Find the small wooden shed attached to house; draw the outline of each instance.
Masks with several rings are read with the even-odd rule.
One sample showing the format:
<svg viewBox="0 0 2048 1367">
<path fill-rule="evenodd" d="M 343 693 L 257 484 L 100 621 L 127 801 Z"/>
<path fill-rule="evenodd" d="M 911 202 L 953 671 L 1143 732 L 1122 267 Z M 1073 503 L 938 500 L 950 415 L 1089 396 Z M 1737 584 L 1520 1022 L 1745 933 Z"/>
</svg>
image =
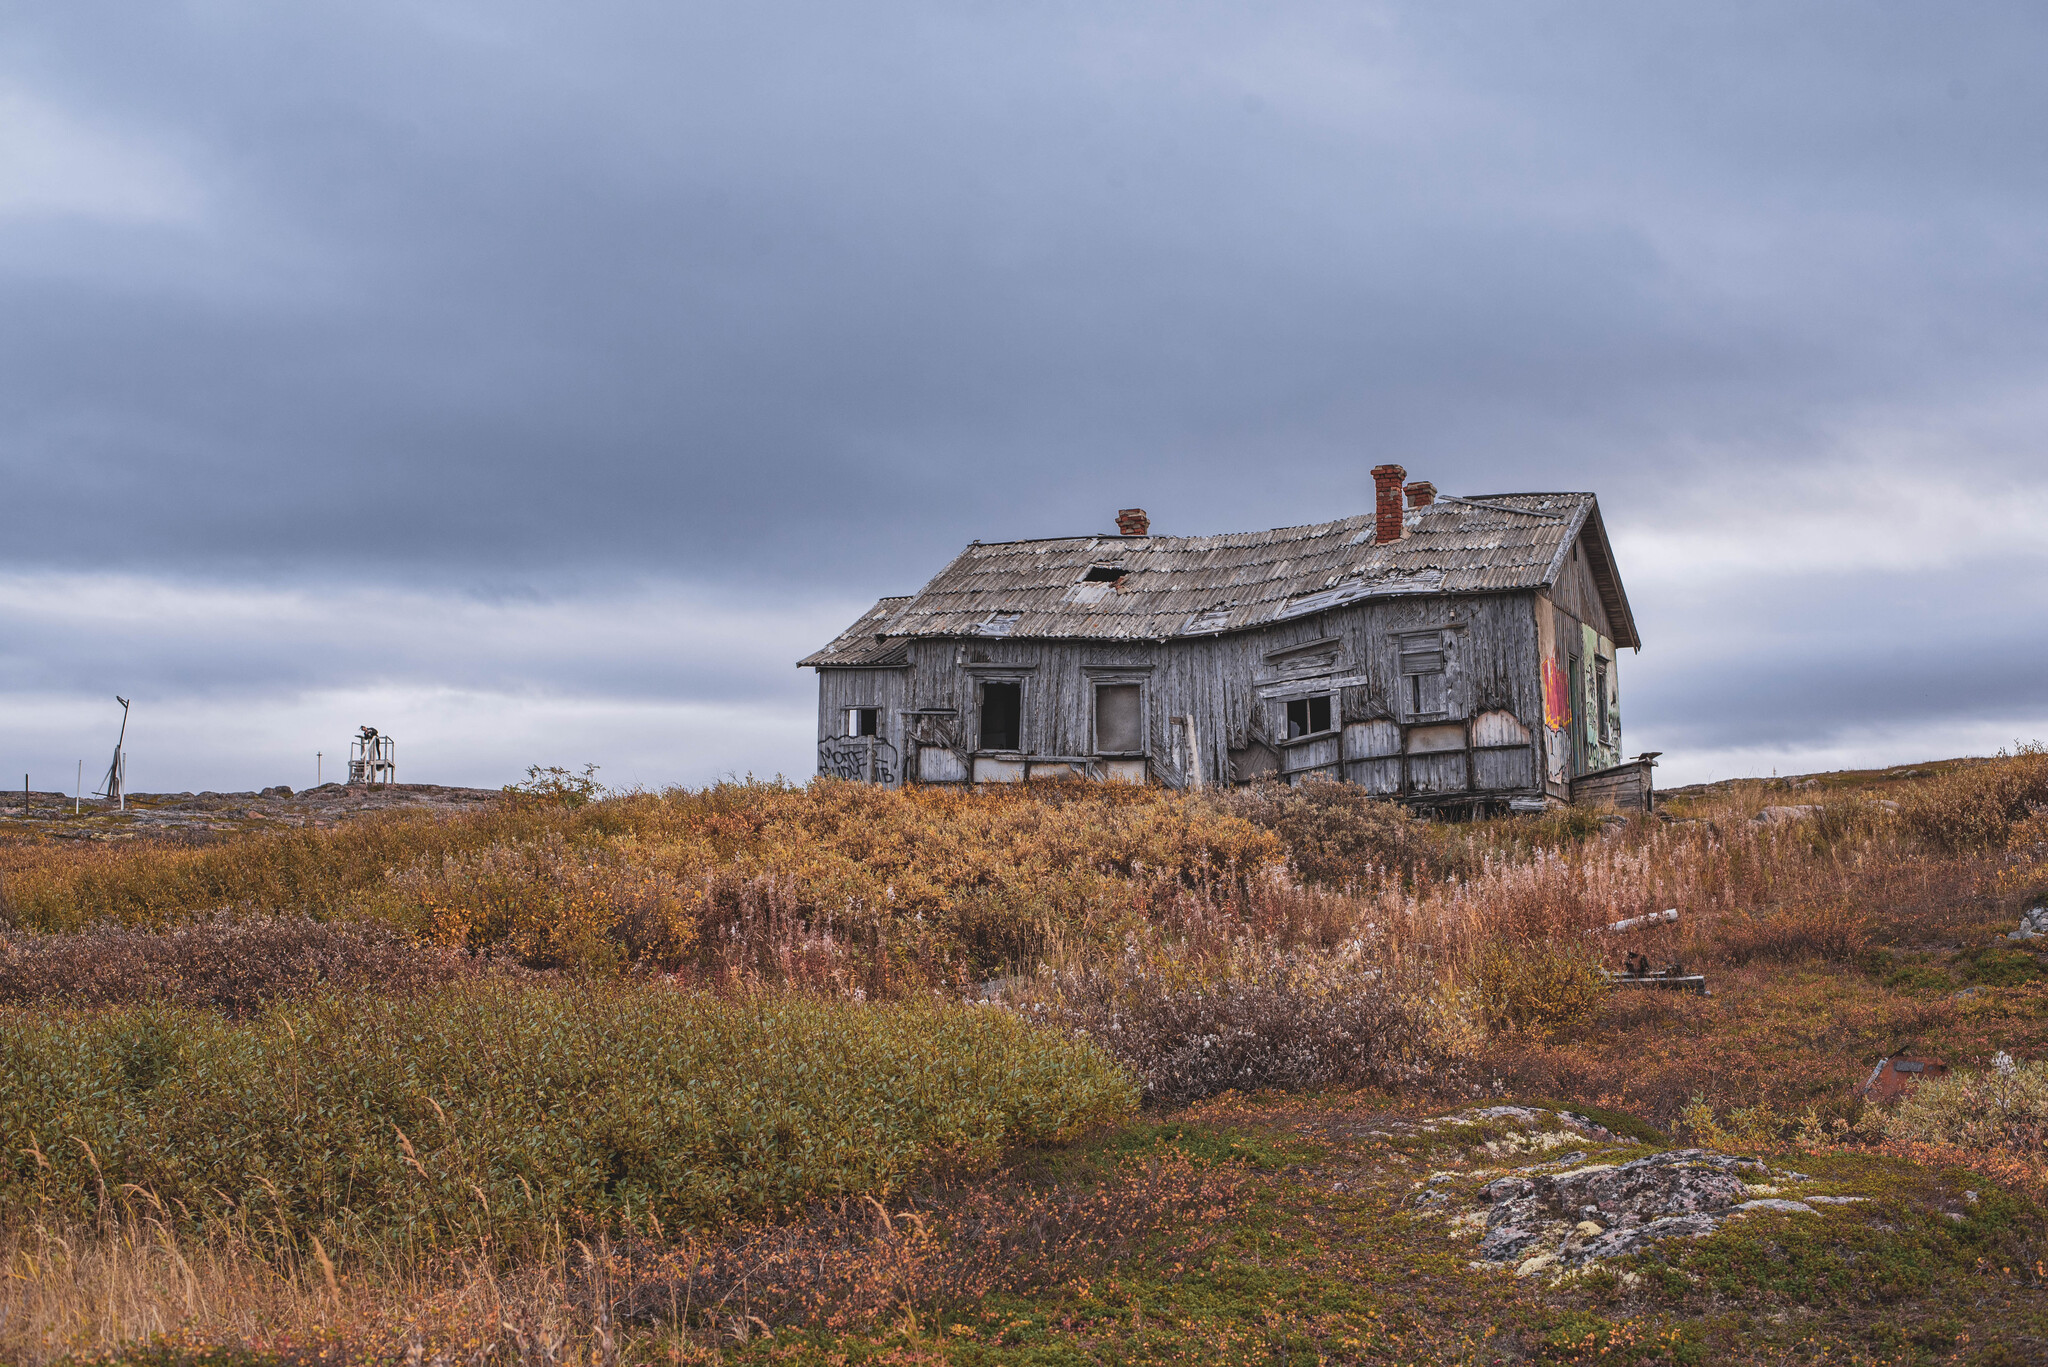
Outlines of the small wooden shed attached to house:
<svg viewBox="0 0 2048 1367">
<path fill-rule="evenodd" d="M 1185 786 L 1326 776 L 1425 808 L 1529 810 L 1581 796 L 1623 807 L 1648 806 L 1650 759 L 1623 760 L 1616 653 L 1641 644 L 1592 493 L 1525 493 L 1445 497 L 1387 464 L 1375 469 L 1375 512 L 1308 526 L 1212 536 L 1154 536 L 1141 509 L 1119 513 L 1117 534 L 972 544 L 914 595 L 882 599 L 829 645 L 798 662 L 819 674 L 819 773 L 884 784 L 1002 782 L 1061 775 Z"/>
</svg>

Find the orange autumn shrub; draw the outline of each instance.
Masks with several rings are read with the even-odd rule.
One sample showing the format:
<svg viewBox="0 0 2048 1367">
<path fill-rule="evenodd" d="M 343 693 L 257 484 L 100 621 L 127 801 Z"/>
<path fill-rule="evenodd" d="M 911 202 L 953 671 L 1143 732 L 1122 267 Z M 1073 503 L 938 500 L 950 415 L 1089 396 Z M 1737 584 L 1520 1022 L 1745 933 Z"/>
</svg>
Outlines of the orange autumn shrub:
<svg viewBox="0 0 2048 1367">
<path fill-rule="evenodd" d="M 15 920 L 29 930 L 71 930 L 102 922 L 162 928 L 223 911 L 322 918 L 369 916 L 438 946 L 509 954 L 534 967 L 625 967 L 812 981 L 874 993 L 1000 971 L 1035 955 L 1057 934 L 1104 934 L 1187 893 L 1243 901 L 1270 884 L 1284 857 L 1278 837 L 1196 798 L 1155 789 L 1074 784 L 988 790 L 886 790 L 822 779 L 805 786 L 753 782 L 570 802 L 517 794 L 490 809 L 449 816 L 397 811 L 330 829 L 242 834 L 204 848 L 147 844 L 12 851 L 8 890 Z"/>
</svg>

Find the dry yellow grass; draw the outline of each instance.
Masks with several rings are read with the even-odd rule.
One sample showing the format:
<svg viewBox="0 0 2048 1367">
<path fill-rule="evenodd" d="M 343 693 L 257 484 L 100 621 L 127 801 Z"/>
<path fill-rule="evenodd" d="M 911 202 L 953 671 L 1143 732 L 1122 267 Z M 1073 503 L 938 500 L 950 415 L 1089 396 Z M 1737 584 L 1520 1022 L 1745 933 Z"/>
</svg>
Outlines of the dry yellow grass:
<svg viewBox="0 0 2048 1367">
<path fill-rule="evenodd" d="M 374 918 L 441 948 L 514 952 L 530 965 L 661 973 L 720 988 L 774 985 L 853 1002 L 908 996 L 977 994 L 983 978 L 1035 974 L 1033 993 L 1057 1003 L 1061 981 L 1095 981 L 1107 1010 L 1150 1001 L 1148 1019 L 1244 1032 L 1242 1058 L 1289 1058 L 1290 1077 L 1318 1086 L 1326 1036 L 1358 1028 L 1287 985 L 1373 980 L 1399 987 L 1403 1058 L 1470 1061 L 1463 1076 L 1635 1110 L 1670 1125 L 1689 1114 L 1741 1137 L 1785 1141 L 1809 1105 L 1819 1123 L 1856 1118 L 1847 1090 L 1875 1051 L 1918 1037 L 1964 1064 L 2048 1049 L 2048 985 L 1980 950 L 2048 888 L 2048 758 L 2029 752 L 1881 786 L 1744 784 L 1682 804 L 1675 822 L 1556 817 L 1431 827 L 1341 793 L 1219 795 L 1080 788 L 897 794 L 843 785 L 744 785 L 560 806 L 529 804 L 447 820 L 394 816 L 335 831 L 231 840 L 210 849 L 1 849 L 18 917 L 51 930 L 112 918 L 170 924 L 216 908 Z M 345 1326 L 352 1342 L 403 1349 L 426 1333 L 490 1342 L 506 1361 L 544 1342 L 563 1360 L 608 1360 L 620 1329 L 591 1312 L 585 1281 L 604 1256 L 537 1237 L 512 1270 L 410 1261 L 369 1241 L 327 1265 L 305 1244 L 267 1250 L 230 1232 L 169 1234 L 140 1215 L 60 1235 L 17 1221 L 8 1239 L 7 1317 L 45 1357 L 62 1341 L 97 1350 L 164 1327 L 207 1341 L 270 1342 Z M 1588 1003 L 1585 973 L 1525 974 L 1514 1009 L 1486 1013 L 1487 964 L 1617 960 L 1628 947 L 1707 969 L 1718 995 L 1705 1001 L 1634 994 Z M 1680 921 L 1609 936 L 1607 923 L 1674 905 Z M 1758 822 L 1763 807 L 1812 803 L 1804 819 Z M 1217 1071 L 1175 1065 L 1191 1096 Z"/>
</svg>

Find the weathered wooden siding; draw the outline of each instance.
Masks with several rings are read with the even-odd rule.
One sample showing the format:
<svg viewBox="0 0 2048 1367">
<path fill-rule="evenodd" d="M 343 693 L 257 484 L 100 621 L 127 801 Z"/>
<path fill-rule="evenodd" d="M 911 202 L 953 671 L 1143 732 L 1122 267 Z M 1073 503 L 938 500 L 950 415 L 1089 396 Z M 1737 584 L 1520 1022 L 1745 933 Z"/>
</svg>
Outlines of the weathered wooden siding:
<svg viewBox="0 0 2048 1367">
<path fill-rule="evenodd" d="M 1653 772 L 1650 760 L 1638 760 L 1623 763 L 1578 777 L 1572 782 L 1572 802 L 1589 806 L 1611 806 L 1625 810 L 1650 810 L 1653 803 Z"/>
<path fill-rule="evenodd" d="M 1562 606 L 1553 604 L 1551 612 L 1554 640 L 1549 658 L 1567 676 L 1569 715 L 1563 733 L 1546 732 L 1553 754 L 1568 758 L 1563 776 L 1566 780 L 1620 763 L 1622 755 L 1619 706 L 1619 652 L 1615 645 L 1595 624 L 1583 621 Z M 1602 733 L 1599 700 L 1599 677 L 1603 663 L 1607 682 L 1609 727 Z M 1554 791 L 1559 774 L 1554 762 L 1548 774 Z"/>
<path fill-rule="evenodd" d="M 1597 586 L 1586 554 L 1582 536 L 1573 546 L 1564 563 L 1562 571 L 1552 591 L 1553 602 L 1580 622 L 1591 626 L 1601 635 L 1612 639 L 1615 633 Z"/>
<path fill-rule="evenodd" d="M 818 773 L 894 785 L 903 781 L 904 736 L 902 714 L 907 696 L 908 669 L 900 668 L 828 668 L 819 670 Z M 878 708 L 881 734 L 872 738 L 850 737 L 846 724 L 847 709 Z"/>
<path fill-rule="evenodd" d="M 1095 759 L 1094 688 L 1099 683 L 1138 685 L 1150 777 L 1177 785 L 1240 782 L 1266 767 L 1292 778 L 1318 774 L 1364 784 L 1376 791 L 1439 795 L 1539 791 L 1543 705 L 1537 620 L 1527 593 L 1462 596 L 1414 596 L 1350 605 L 1251 632 L 1157 643 L 1026 640 L 917 641 L 903 670 L 826 670 L 835 682 L 821 689 L 821 744 L 830 740 L 846 707 L 887 704 L 901 711 L 883 726 L 903 777 L 922 780 L 1013 779 Z M 978 758 L 983 687 L 991 680 L 1021 684 L 1021 746 L 1016 760 L 988 754 Z M 1330 731 L 1290 741 L 1287 704 L 1316 696 L 1330 699 Z M 1433 641 L 1441 651 L 1442 677 L 1419 691 L 1402 671 L 1404 640 L 1414 657 Z M 1128 767 L 1097 760 L 1096 771 L 1134 776 Z M 921 765 L 921 752 L 944 751 Z"/>
</svg>

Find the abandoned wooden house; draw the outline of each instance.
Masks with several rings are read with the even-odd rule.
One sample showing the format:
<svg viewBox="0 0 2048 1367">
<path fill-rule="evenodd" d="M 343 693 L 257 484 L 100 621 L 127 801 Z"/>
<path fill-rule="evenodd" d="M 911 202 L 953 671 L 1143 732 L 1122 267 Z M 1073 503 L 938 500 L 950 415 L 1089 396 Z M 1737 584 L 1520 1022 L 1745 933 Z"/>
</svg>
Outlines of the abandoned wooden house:
<svg viewBox="0 0 2048 1367">
<path fill-rule="evenodd" d="M 884 598 L 826 647 L 798 662 L 819 674 L 819 773 L 884 784 L 1009 782 L 1066 775 L 1183 786 L 1326 776 L 1428 809 L 1521 811 L 1571 801 L 1647 806 L 1653 755 L 1623 760 L 1616 651 L 1641 646 L 1594 495 L 1582 492 L 1443 497 L 1393 464 L 1375 468 L 1376 512 L 1303 527 L 1213 536 L 1154 536 L 1141 509 L 1118 514 L 1118 534 L 972 544 L 913 596 Z"/>
</svg>

